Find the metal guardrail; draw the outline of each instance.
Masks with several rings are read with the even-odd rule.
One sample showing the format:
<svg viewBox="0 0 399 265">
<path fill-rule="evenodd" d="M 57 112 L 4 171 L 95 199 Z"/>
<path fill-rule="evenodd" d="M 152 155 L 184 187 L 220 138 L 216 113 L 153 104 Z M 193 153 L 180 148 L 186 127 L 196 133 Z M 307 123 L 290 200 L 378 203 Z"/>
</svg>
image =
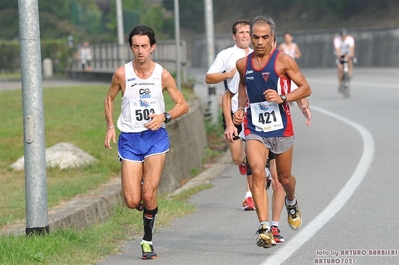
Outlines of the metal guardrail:
<svg viewBox="0 0 399 265">
<path fill-rule="evenodd" d="M 91 67 L 90 71 L 98 73 L 112 73 L 119 67 L 132 60 L 133 58 L 133 54 L 128 45 L 120 45 L 116 43 L 109 43 L 105 44 L 91 44 L 92 52 L 92 59 L 90 63 Z M 153 60 L 161 65 L 172 74 L 176 74 L 177 64 L 176 41 L 158 41 L 156 48 L 153 53 L 152 58 Z M 187 47 L 185 41 L 180 41 L 180 61 L 182 73 L 182 78 L 183 82 L 187 82 Z M 82 71 L 80 59 L 74 58 L 70 71 Z M 120 53 L 117 51 L 120 50 Z"/>
<path fill-rule="evenodd" d="M 349 29 L 349 34 L 355 38 L 355 54 L 358 60 L 357 67 L 399 67 L 399 27 L 385 27 L 380 28 Z M 294 40 L 299 46 L 303 56 L 297 60 L 298 64 L 301 68 L 336 68 L 333 41 L 339 30 L 330 30 L 311 30 L 290 32 L 294 35 Z M 193 42 L 193 47 L 192 60 L 189 59 L 191 68 L 207 68 L 207 51 L 206 38 L 202 35 L 196 37 Z M 230 34 L 215 35 L 215 54 L 226 48 L 234 45 L 234 41 Z M 282 32 L 277 32 L 277 43 L 283 43 Z"/>
</svg>

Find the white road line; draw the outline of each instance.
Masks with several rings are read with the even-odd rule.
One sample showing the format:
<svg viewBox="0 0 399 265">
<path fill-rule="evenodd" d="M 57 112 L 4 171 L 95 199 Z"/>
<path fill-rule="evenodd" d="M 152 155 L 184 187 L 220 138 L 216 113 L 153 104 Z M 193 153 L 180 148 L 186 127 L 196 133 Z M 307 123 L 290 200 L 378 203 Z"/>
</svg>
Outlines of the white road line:
<svg viewBox="0 0 399 265">
<path fill-rule="evenodd" d="M 356 129 L 362 137 L 363 141 L 363 153 L 355 171 L 351 177 L 335 197 L 324 210 L 305 227 L 301 230 L 299 230 L 295 236 L 276 251 L 271 257 L 263 261 L 260 265 L 275 265 L 283 263 L 313 236 L 320 229 L 333 217 L 334 217 L 351 197 L 364 178 L 372 162 L 374 154 L 374 141 L 369 131 L 362 126 L 350 120 L 318 107 L 313 106 L 312 109 L 346 123 Z"/>
</svg>

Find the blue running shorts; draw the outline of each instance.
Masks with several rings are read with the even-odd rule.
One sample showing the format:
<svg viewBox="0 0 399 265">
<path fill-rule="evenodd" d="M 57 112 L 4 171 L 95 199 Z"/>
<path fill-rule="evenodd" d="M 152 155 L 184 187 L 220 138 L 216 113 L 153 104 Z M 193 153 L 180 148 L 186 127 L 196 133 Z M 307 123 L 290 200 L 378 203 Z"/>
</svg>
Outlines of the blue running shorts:
<svg viewBox="0 0 399 265">
<path fill-rule="evenodd" d="M 170 147 L 168 134 L 165 128 L 161 128 L 155 131 L 150 130 L 134 133 L 127 133 L 121 132 L 118 142 L 118 151 L 119 161 L 123 160 L 127 160 L 139 162 L 143 162 L 146 157 L 153 155 L 162 154 L 168 152 Z"/>
</svg>

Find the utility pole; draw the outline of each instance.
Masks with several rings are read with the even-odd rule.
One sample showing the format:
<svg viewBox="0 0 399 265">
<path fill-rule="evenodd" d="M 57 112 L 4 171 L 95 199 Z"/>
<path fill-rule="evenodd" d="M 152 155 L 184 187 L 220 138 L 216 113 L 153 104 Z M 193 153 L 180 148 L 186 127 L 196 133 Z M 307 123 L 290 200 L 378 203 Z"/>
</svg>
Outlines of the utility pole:
<svg viewBox="0 0 399 265">
<path fill-rule="evenodd" d="M 18 0 L 18 6 L 20 41 L 21 64 L 22 90 L 23 110 L 24 140 L 24 158 L 25 180 L 26 216 L 26 236 L 34 233 L 41 234 L 49 233 L 47 199 L 46 170 L 45 145 L 45 138 L 43 104 L 42 81 L 42 71 L 40 41 L 39 16 L 38 7 L 38 0 Z"/>
<path fill-rule="evenodd" d="M 118 43 L 118 65 L 123 65 L 124 63 L 122 52 L 122 50 L 124 43 L 124 32 L 122 4 L 121 0 L 116 0 L 117 21 L 117 25 Z"/>
<path fill-rule="evenodd" d="M 208 59 L 208 70 L 213 63 L 215 56 L 215 52 L 214 48 L 215 46 L 214 39 L 214 35 L 213 2 L 212 0 L 205 0 L 205 12 L 206 34 L 207 43 Z M 218 119 L 218 102 L 216 96 L 216 85 L 208 85 L 208 101 L 209 111 L 211 115 L 212 123 L 217 125 Z"/>
<path fill-rule="evenodd" d="M 177 82 L 177 86 L 180 91 L 181 89 L 181 63 L 180 44 L 180 36 L 179 9 L 179 0 L 174 0 L 174 4 L 175 22 L 175 32 L 176 52 L 176 62 Z"/>
</svg>

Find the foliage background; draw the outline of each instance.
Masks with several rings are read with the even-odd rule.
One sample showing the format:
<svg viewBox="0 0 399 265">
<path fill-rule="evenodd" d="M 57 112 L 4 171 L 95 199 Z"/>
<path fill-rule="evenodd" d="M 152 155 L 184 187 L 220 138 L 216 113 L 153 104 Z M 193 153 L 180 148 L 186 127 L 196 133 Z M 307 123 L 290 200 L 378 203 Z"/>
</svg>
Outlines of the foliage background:
<svg viewBox="0 0 399 265">
<path fill-rule="evenodd" d="M 41 39 L 62 39 L 67 42 L 67 36 L 73 36 L 75 44 L 85 40 L 99 42 L 115 42 L 117 30 L 116 11 L 116 7 L 115 0 L 38 0 L 40 29 Z M 168 39 L 173 38 L 174 30 L 174 17 L 162 7 L 162 1 L 126 0 L 122 0 L 124 23 L 124 33 L 128 34 L 132 26 L 140 23 L 152 26 L 157 33 L 157 39 Z M 0 0 L 0 40 L 17 40 L 19 37 L 19 30 L 18 17 L 18 1 L 14 1 Z"/>
<path fill-rule="evenodd" d="M 267 14 L 273 17 L 281 30 L 299 30 L 331 29 L 344 27 L 353 28 L 369 28 L 399 26 L 399 19 L 397 13 L 399 9 L 399 0 L 300 0 L 213 0 L 215 33 L 226 33 L 233 21 L 239 18 L 251 18 L 260 14 Z M 81 43 L 84 39 L 93 42 L 115 42 L 117 34 L 116 9 L 115 0 L 38 0 L 40 21 L 41 39 L 62 39 L 66 40 L 69 35 L 74 36 L 75 43 Z M 152 26 L 157 34 L 157 39 L 174 39 L 174 0 L 122 0 L 124 23 L 124 32 L 127 36 L 131 28 L 140 23 Z M 180 27 L 183 33 L 202 34 L 205 32 L 204 12 L 204 1 L 193 1 L 179 0 Z M 18 13 L 18 1 L 0 0 L 0 40 L 17 40 L 19 36 Z M 187 37 L 182 33 L 182 39 Z"/>
<path fill-rule="evenodd" d="M 251 18 L 260 14 L 267 14 L 272 16 L 278 26 L 278 31 L 323 30 L 339 29 L 345 27 L 349 29 L 393 27 L 399 27 L 399 17 L 396 12 L 399 8 L 399 0 L 300 0 L 213 0 L 215 34 L 230 34 L 230 29 L 232 22 L 240 18 Z M 38 0 L 42 59 L 51 58 L 53 62 L 55 74 L 63 74 L 70 64 L 73 56 L 84 40 L 93 43 L 117 43 L 116 0 Z M 123 8 L 124 34 L 126 39 L 132 27 L 142 23 L 153 27 L 157 35 L 157 40 L 169 40 L 174 39 L 175 30 L 174 21 L 174 0 L 121 0 Z M 16 72 L 19 67 L 18 56 L 20 52 L 18 15 L 18 1 L 0 0 L 0 72 Z M 196 35 L 204 35 L 205 31 L 204 10 L 204 1 L 197 1 L 179 0 L 179 7 L 181 39 L 185 40 L 189 47 Z M 69 37 L 73 37 L 73 41 L 67 41 Z"/>
</svg>

